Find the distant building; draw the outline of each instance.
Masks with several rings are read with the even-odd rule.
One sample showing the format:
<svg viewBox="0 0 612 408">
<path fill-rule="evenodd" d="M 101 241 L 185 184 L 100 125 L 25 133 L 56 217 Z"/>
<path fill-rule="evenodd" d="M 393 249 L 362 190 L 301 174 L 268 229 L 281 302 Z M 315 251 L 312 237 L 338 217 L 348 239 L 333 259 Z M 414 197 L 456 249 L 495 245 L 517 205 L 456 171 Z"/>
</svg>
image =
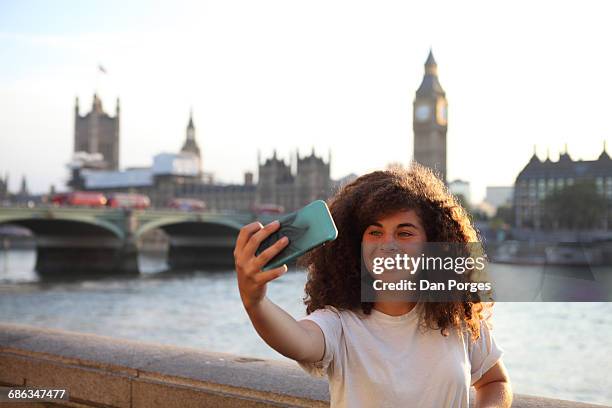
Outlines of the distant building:
<svg viewBox="0 0 612 408">
<path fill-rule="evenodd" d="M 148 195 L 155 206 L 165 206 L 172 198 L 194 198 L 204 200 L 210 210 L 250 211 L 255 204 L 274 204 L 283 206 L 286 211 L 293 211 L 316 199 L 325 199 L 330 195 L 332 183 L 330 179 L 329 160 L 326 164 L 322 159 L 316 156 L 313 151 L 310 156 L 302 157 L 297 156 L 297 172 L 293 174 L 290 167 L 284 160 L 277 158 L 276 154 L 259 165 L 259 175 L 257 184 L 253 183 L 253 173 L 245 172 L 244 184 L 214 184 L 202 179 L 199 175 L 199 160 L 194 154 L 182 152 L 177 154 L 163 153 L 155 156 L 153 166 L 141 168 L 132 168 L 122 171 L 107 171 L 84 169 L 79 172 L 81 182 L 78 189 L 106 192 L 134 192 Z"/>
<path fill-rule="evenodd" d="M 547 195 L 554 191 L 571 185 L 580 180 L 591 180 L 595 182 L 599 192 L 612 202 L 612 160 L 608 154 L 604 143 L 604 149 L 596 160 L 586 161 L 580 160 L 574 161 L 567 152 L 567 146 L 557 161 L 551 161 L 548 156 L 543 162 L 536 155 L 535 150 L 530 160 L 517 177 L 515 181 L 513 203 L 515 213 L 516 227 L 538 229 L 542 228 L 543 212 L 541 202 Z M 606 220 L 602 220 L 602 228 L 607 228 Z"/>
<path fill-rule="evenodd" d="M 344 186 L 352 182 L 358 178 L 359 177 L 355 173 L 351 173 L 337 180 L 332 180 L 332 193 L 336 193 L 338 191 Z"/>
<path fill-rule="evenodd" d="M 91 111 L 82 117 L 79 112 L 79 100 L 77 96 L 75 103 L 75 122 L 74 145 L 74 152 L 85 152 L 90 154 L 101 153 L 104 163 L 104 168 L 108 170 L 119 170 L 119 127 L 120 109 L 119 100 L 117 97 L 115 117 L 112 117 L 103 111 L 102 102 L 98 95 L 94 94 L 92 107 Z"/>
<path fill-rule="evenodd" d="M 313 148 L 310 155 L 302 157 L 296 152 L 297 169 L 294 175 L 291 170 L 291 166 L 281 159 L 277 158 L 275 150 L 272 157 L 259 165 L 259 173 L 256 202 L 260 204 L 275 204 L 283 206 L 287 210 L 295 210 L 314 200 L 327 198 L 330 194 L 332 185 L 330 177 L 330 171 L 331 153 L 326 164 L 322 158 L 316 156 Z"/>
<path fill-rule="evenodd" d="M 71 179 L 68 184 L 75 190 L 85 190 L 106 192 L 134 192 L 148 195 L 153 205 L 162 207 L 167 205 L 172 198 L 192 198 L 204 200 L 210 210 L 250 211 L 255 204 L 274 204 L 283 206 L 286 211 L 291 211 L 299 208 L 316 199 L 326 199 L 331 191 L 330 167 L 331 153 L 327 162 L 315 155 L 314 147 L 310 155 L 302 157 L 296 152 L 296 169 L 293 173 L 291 165 L 278 158 L 275 151 L 272 157 L 258 164 L 258 178 L 256 183 L 252 172 L 245 172 L 243 184 L 215 184 L 211 173 L 202 172 L 201 151 L 195 137 L 196 131 L 192 112 L 188 121 L 185 140 L 179 153 L 161 153 L 154 156 L 152 167 L 129 168 L 125 170 L 109 169 L 103 153 L 80 151 L 75 153 L 69 166 L 71 170 Z M 93 113 L 101 113 L 101 104 L 95 96 Z"/>
<path fill-rule="evenodd" d="M 193 110 L 190 111 L 190 116 L 186 131 L 186 138 L 182 148 L 181 149 L 181 153 L 190 153 L 196 156 L 199 162 L 198 167 L 198 173 L 201 173 L 202 166 L 200 149 L 196 140 L 195 135 L 195 127 L 193 119 Z"/>
<path fill-rule="evenodd" d="M 30 196 L 29 188 L 28 188 L 27 184 L 27 180 L 25 175 L 23 175 L 22 178 L 19 193 L 18 191 L 18 196 L 22 198 L 25 198 Z"/>
<path fill-rule="evenodd" d="M 457 196 L 462 195 L 467 205 L 471 203 L 470 184 L 469 182 L 464 180 L 456 179 L 448 184 L 448 188 L 453 195 Z"/>
<path fill-rule="evenodd" d="M 92 190 L 104 192 L 136 192 L 148 195 L 154 205 L 164 206 L 182 190 L 190 191 L 189 187 L 195 183 L 206 184 L 201 178 L 200 163 L 199 159 L 194 153 L 161 153 L 154 156 L 152 167 L 129 168 L 121 171 L 104 170 L 78 167 L 73 173 L 72 188 L 79 190 Z"/>
<path fill-rule="evenodd" d="M 4 178 L 0 177 L 0 201 L 7 201 L 10 199 L 9 182 L 9 176 L 7 172 Z"/>
<path fill-rule="evenodd" d="M 421 84 L 416 92 L 413 110 L 414 152 L 414 161 L 432 169 L 446 184 L 447 170 L 447 109 L 448 105 L 444 91 L 439 82 L 437 71 L 437 65 L 431 50 L 425 63 L 425 74 Z"/>
<path fill-rule="evenodd" d="M 486 202 L 496 209 L 501 206 L 511 206 L 512 204 L 514 188 L 511 186 L 486 186 L 486 195 L 484 201 Z"/>
</svg>

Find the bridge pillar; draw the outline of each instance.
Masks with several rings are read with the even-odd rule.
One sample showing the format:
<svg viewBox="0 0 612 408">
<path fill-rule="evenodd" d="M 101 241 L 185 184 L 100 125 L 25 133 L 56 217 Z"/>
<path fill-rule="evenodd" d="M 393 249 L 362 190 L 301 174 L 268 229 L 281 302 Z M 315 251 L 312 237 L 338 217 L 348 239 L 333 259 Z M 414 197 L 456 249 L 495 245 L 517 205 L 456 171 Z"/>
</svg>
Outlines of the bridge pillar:
<svg viewBox="0 0 612 408">
<path fill-rule="evenodd" d="M 65 277 L 75 275 L 98 275 L 121 274 L 138 274 L 138 256 L 135 246 L 125 245 L 119 248 L 56 247 L 38 245 L 35 270 L 43 277 Z"/>
<path fill-rule="evenodd" d="M 162 227 L 168 236 L 169 240 L 169 246 L 167 262 L 170 269 L 175 270 L 188 270 L 214 268 L 233 268 L 234 264 L 233 251 L 238 230 L 223 225 L 222 224 L 186 223 L 179 223 Z"/>
<path fill-rule="evenodd" d="M 60 220 L 45 224 L 32 222 L 31 228 L 35 231 L 37 247 L 36 270 L 40 276 L 48 278 L 61 278 L 74 276 L 131 275 L 139 273 L 138 260 L 138 250 L 134 236 L 137 226 L 137 219 L 131 210 L 125 210 L 119 216 L 117 222 L 125 233 L 123 237 L 118 236 L 107 231 L 97 228 L 92 228 L 82 223 Z"/>
<path fill-rule="evenodd" d="M 169 249 L 167 262 L 170 269 L 175 270 L 192 270 L 200 268 L 234 268 L 233 252 L 233 248 L 215 247 L 179 246 L 170 245 Z"/>
</svg>

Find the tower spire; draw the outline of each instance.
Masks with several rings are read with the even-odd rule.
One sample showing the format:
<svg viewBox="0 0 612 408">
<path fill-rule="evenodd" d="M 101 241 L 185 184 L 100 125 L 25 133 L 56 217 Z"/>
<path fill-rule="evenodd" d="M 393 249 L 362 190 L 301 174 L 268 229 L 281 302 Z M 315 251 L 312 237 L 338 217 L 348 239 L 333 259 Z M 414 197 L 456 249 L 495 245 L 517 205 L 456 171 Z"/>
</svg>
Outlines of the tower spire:
<svg viewBox="0 0 612 408">
<path fill-rule="evenodd" d="M 610 157 L 607 152 L 606 142 L 604 139 L 603 144 L 603 150 L 598 159 L 599 160 L 610 160 Z"/>
<path fill-rule="evenodd" d="M 92 106 L 92 110 L 97 113 L 103 113 L 102 102 L 97 93 L 96 91 L 94 94 Z"/>
<path fill-rule="evenodd" d="M 437 76 L 437 64 L 435 58 L 434 59 L 432 48 L 430 47 L 429 53 L 427 59 L 425 63 L 425 70 L 426 74 L 431 75 Z"/>
<path fill-rule="evenodd" d="M 191 106 L 190 111 L 190 115 L 188 125 L 188 129 L 195 129 L 194 123 L 193 120 L 193 109 Z"/>
<path fill-rule="evenodd" d="M 433 55 L 431 47 L 424 66 L 425 73 L 421 84 L 416 93 L 417 97 L 421 96 L 430 98 L 432 97 L 436 98 L 440 96 L 445 96 L 445 92 L 439 82 L 437 68 L 437 63 Z"/>
<path fill-rule="evenodd" d="M 190 116 L 187 127 L 186 132 L 186 137 L 185 141 L 181 150 L 183 152 L 190 152 L 195 154 L 198 158 L 202 158 L 201 157 L 200 149 L 197 143 L 195 136 L 195 127 L 193 121 L 193 109 L 190 109 Z"/>
</svg>

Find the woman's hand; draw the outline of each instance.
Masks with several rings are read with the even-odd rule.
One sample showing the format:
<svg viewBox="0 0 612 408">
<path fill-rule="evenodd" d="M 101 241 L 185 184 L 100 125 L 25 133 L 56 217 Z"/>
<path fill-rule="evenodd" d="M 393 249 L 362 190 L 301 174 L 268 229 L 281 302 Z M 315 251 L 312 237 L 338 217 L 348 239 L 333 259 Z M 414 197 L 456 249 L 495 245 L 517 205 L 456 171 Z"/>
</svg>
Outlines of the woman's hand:
<svg viewBox="0 0 612 408">
<path fill-rule="evenodd" d="M 276 231 L 280 225 L 279 221 L 274 221 L 264 227 L 260 222 L 254 222 L 245 226 L 241 229 L 237 239 L 234 251 L 235 266 L 240 294 L 244 307 L 248 310 L 258 304 L 264 297 L 266 293 L 266 284 L 270 281 L 284 274 L 288 269 L 286 265 L 267 271 L 262 271 L 262 268 L 276 255 L 285 248 L 289 241 L 288 237 L 283 237 L 276 242 L 257 256 L 255 256 L 255 252 L 263 240 Z"/>
</svg>

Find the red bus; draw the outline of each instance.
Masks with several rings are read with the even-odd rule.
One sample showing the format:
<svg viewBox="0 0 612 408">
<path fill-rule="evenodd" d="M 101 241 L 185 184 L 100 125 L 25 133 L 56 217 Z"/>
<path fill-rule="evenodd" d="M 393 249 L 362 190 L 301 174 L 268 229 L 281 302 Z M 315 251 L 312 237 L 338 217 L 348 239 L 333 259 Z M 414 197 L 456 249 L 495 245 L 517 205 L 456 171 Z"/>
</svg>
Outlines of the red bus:
<svg viewBox="0 0 612 408">
<path fill-rule="evenodd" d="M 51 197 L 51 202 L 56 205 L 78 206 L 101 207 L 106 206 L 107 200 L 103 193 L 97 192 L 75 191 L 76 192 L 64 193 L 60 193 L 56 194 Z"/>
<path fill-rule="evenodd" d="M 107 203 L 107 206 L 113 208 L 124 208 L 145 209 L 150 207 L 150 200 L 148 196 L 142 194 L 132 193 L 114 193 L 109 196 Z"/>
</svg>

